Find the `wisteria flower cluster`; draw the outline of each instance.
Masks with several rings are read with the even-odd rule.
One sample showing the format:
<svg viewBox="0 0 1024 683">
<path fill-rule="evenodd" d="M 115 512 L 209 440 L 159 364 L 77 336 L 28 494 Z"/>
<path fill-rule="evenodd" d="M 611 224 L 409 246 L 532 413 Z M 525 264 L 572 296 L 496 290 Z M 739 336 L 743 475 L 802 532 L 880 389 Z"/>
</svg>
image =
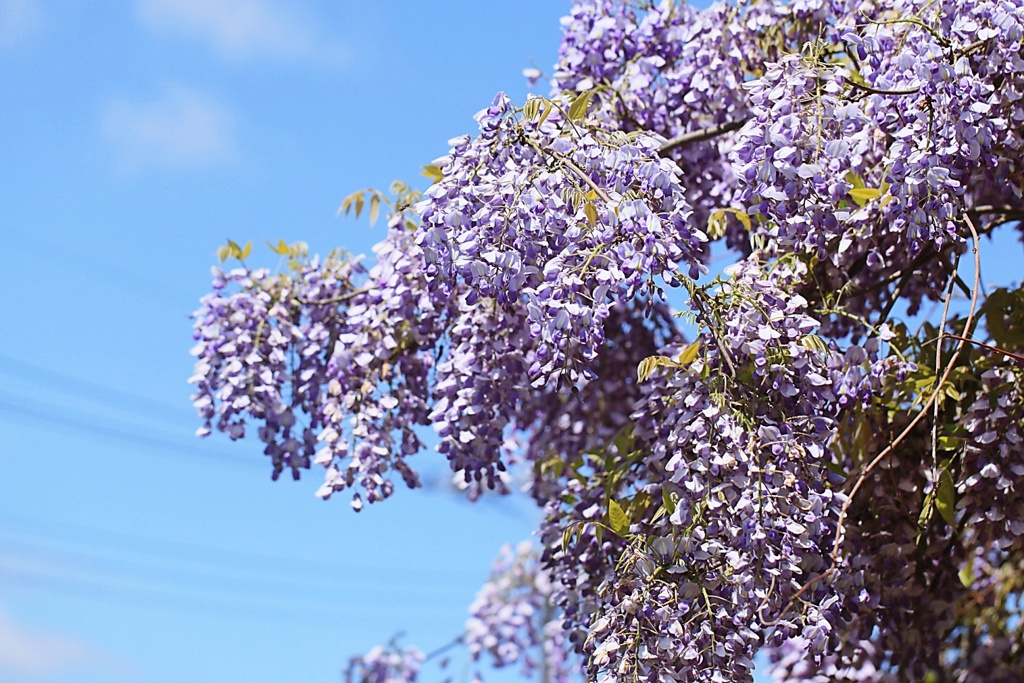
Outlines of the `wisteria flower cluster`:
<svg viewBox="0 0 1024 683">
<path fill-rule="evenodd" d="M 478 661 L 485 653 L 497 669 L 518 664 L 523 676 L 528 678 L 542 669 L 551 683 L 573 680 L 573 674 L 579 670 L 579 664 L 572 652 L 567 650 L 560 618 L 555 615 L 550 601 L 551 587 L 548 571 L 539 564 L 539 554 L 533 544 L 525 541 L 514 549 L 508 546 L 503 548 L 498 559 L 492 567 L 490 576 L 470 606 L 464 641 L 472 658 Z"/>
<path fill-rule="evenodd" d="M 980 238 L 1024 223 L 1024 4 L 1017 0 L 746 0 L 699 9 L 680 2 L 575 1 L 565 19 L 550 91 L 518 105 L 501 93 L 476 115 L 474 133 L 450 140 L 450 151 L 427 168 L 434 183 L 421 194 L 400 187 L 372 265 L 338 252 L 321 259 L 292 248 L 287 269 L 219 268 L 194 317 L 195 395 L 202 437 L 219 430 L 234 440 L 257 434 L 275 476 L 323 466 L 322 499 L 344 491 L 357 511 L 421 482 L 410 457 L 435 449 L 474 500 L 488 491 L 513 495 L 519 480 L 542 512 L 537 549 L 506 550 L 473 605 L 462 641 L 472 658 L 546 681 L 750 681 L 759 654 L 776 681 L 1017 681 L 1024 666 L 1024 505 L 1021 367 L 1024 363 L 1024 295 L 1018 282 L 989 293 L 980 284 Z M 351 660 L 347 681 L 416 681 L 426 655 L 393 645 Z M 724 257 L 733 263 L 712 280 L 708 269 Z M 231 242 L 226 256 L 250 257 Z"/>
<path fill-rule="evenodd" d="M 519 115 L 506 96 L 498 95 L 492 106 L 477 115 L 481 135 L 456 139 L 448 156 L 434 162 L 443 175 L 417 207 L 421 221 L 416 244 L 423 250 L 430 286 L 438 299 L 447 301 L 449 353 L 438 366 L 434 392 L 438 399 L 430 416 L 441 438 L 440 448 L 455 469 L 493 486 L 503 462 L 499 458 L 507 427 L 516 420 L 518 409 L 534 392 L 566 390 L 597 377 L 592 366 L 605 342 L 604 325 L 612 310 L 638 296 L 658 297 L 660 290 L 655 278 L 677 284 L 676 268 L 681 265 L 692 278 L 701 272 L 698 255 L 706 235 L 691 225 L 677 167 L 658 156 L 656 138 L 602 132 L 578 117 L 574 120 L 552 101 L 539 119 Z"/>
<path fill-rule="evenodd" d="M 376 646 L 364 655 L 350 660 L 344 674 L 345 683 L 412 683 L 418 680 L 420 669 L 425 659 L 425 655 L 415 647 L 401 648 L 393 644 L 388 647 Z"/>
<path fill-rule="evenodd" d="M 844 499 L 829 468 L 841 458 L 832 452 L 833 430 L 842 410 L 859 406 L 876 391 L 884 364 L 870 362 L 868 351 L 853 346 L 844 355 L 813 342 L 818 322 L 806 314 L 807 300 L 789 291 L 807 273 L 801 264 L 778 264 L 769 272 L 753 257 L 731 270 L 732 276 L 714 295 L 695 293 L 693 304 L 701 319 L 719 318 L 718 334 L 706 331 L 695 344 L 704 351 L 683 369 L 673 362 L 646 396 L 637 402 L 631 444 L 616 450 L 617 458 L 643 462 L 615 479 L 617 490 L 571 487 L 560 498 L 574 503 L 549 506 L 549 536 L 603 521 L 606 498 L 630 494 L 618 508 L 634 512 L 617 534 L 646 541 L 603 540 L 595 527 L 574 544 L 548 552 L 557 577 L 555 594 L 585 637 L 591 675 L 613 680 L 712 680 L 722 671 L 749 671 L 759 646 L 788 637 L 802 637 L 818 655 L 836 645 L 833 625 L 844 607 L 843 579 L 817 582 L 810 590 L 802 587 L 827 569 L 836 538 L 836 524 Z M 584 557 L 596 561 L 585 584 L 572 580 Z M 796 592 L 802 591 L 803 607 L 792 604 Z"/>
</svg>

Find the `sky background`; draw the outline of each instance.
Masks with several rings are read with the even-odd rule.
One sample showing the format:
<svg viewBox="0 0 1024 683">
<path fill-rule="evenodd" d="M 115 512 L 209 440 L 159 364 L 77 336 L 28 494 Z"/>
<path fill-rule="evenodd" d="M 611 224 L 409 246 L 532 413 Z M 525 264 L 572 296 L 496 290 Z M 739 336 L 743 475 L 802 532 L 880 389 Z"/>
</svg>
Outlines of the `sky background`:
<svg viewBox="0 0 1024 683">
<path fill-rule="evenodd" d="M 314 497 L 322 473 L 272 484 L 258 442 L 198 439 L 186 380 L 192 373 L 190 314 L 208 289 L 215 250 L 227 237 L 256 244 L 251 262 L 272 267 L 278 262 L 262 240 L 305 240 L 318 252 L 339 246 L 367 255 L 385 228 L 334 216 L 343 197 L 363 186 L 387 187 L 397 177 L 421 184 L 420 167 L 447 152 L 449 138 L 474 131 L 473 115 L 504 89 L 520 102 L 527 92 L 522 69 L 554 63 L 563 2 L 386 2 L 247 0 L 130 0 L 103 2 L 0 0 L 0 239 L 2 243 L 0 373 L 0 682 L 338 681 L 346 659 L 405 630 L 402 642 L 431 650 L 460 634 L 468 607 L 501 545 L 530 537 L 536 515 L 523 501 L 470 505 L 446 490 L 438 468 L 429 491 L 406 491 L 356 516 L 343 496 L 326 503 Z"/>
<path fill-rule="evenodd" d="M 556 56 L 560 18 L 570 4 L 551 0 L 410 2 L 242 0 L 0 0 L 0 245 L 0 321 L 0 683 L 275 681 L 338 682 L 346 659 L 404 631 L 401 642 L 432 650 L 460 634 L 469 604 L 501 546 L 528 538 L 538 519 L 527 502 L 508 499 L 470 506 L 445 486 L 444 470 L 421 458 L 430 485 L 354 514 L 343 496 L 326 503 L 313 497 L 322 475 L 272 483 L 258 442 L 197 439 L 186 379 L 192 373 L 190 313 L 207 289 L 215 249 L 228 238 L 256 243 L 250 263 L 273 267 L 277 260 L 262 240 L 306 240 L 319 253 L 340 246 L 366 254 L 385 228 L 334 216 L 342 199 L 355 189 L 405 179 L 422 186 L 421 167 L 447 151 L 447 139 L 475 131 L 472 116 L 503 89 L 520 103 L 527 93 L 522 68 L 549 68 Z M 463 681 L 463 655 L 455 652 L 452 671 Z M 1019 246 L 1003 257 L 1016 265 Z"/>
</svg>

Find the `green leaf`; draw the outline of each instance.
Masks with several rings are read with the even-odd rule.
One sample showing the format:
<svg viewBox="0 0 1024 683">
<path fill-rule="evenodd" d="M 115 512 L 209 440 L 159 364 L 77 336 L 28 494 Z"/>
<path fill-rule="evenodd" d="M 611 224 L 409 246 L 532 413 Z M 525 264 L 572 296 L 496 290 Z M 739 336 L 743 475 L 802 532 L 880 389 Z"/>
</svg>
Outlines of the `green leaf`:
<svg viewBox="0 0 1024 683">
<path fill-rule="evenodd" d="M 958 572 L 958 577 L 964 587 L 970 589 L 974 582 L 975 577 L 974 576 L 972 567 L 970 563 L 966 563 Z"/>
<path fill-rule="evenodd" d="M 670 491 L 668 487 L 663 485 L 661 490 L 662 494 L 662 501 L 664 509 L 666 510 L 667 514 L 672 515 L 675 511 L 679 500 L 678 495 Z"/>
<path fill-rule="evenodd" d="M 679 364 L 684 366 L 690 364 L 696 359 L 700 349 L 700 341 L 696 340 L 685 348 L 679 357 L 678 362 Z"/>
<path fill-rule="evenodd" d="M 589 103 L 592 91 L 586 91 L 579 94 L 571 104 L 568 113 L 569 119 L 574 122 L 580 121 L 585 117 Z"/>
<path fill-rule="evenodd" d="M 562 458 L 555 456 L 539 463 L 539 468 L 542 475 L 549 474 L 556 479 L 560 478 L 564 472 L 565 462 Z"/>
<path fill-rule="evenodd" d="M 592 227 L 596 224 L 597 220 L 597 211 L 593 204 L 589 202 L 585 202 L 583 207 L 585 215 L 587 219 L 590 226 Z"/>
<path fill-rule="evenodd" d="M 245 247 L 241 249 L 240 254 L 238 257 L 241 261 L 248 257 L 251 252 L 252 248 L 252 242 L 248 241 L 245 246 Z"/>
<path fill-rule="evenodd" d="M 227 245 L 223 245 L 216 250 L 216 256 L 221 263 L 227 260 L 227 259 L 231 254 L 231 248 Z"/>
<path fill-rule="evenodd" d="M 434 183 L 441 181 L 443 178 L 443 173 L 440 166 L 432 164 L 424 165 L 422 175 L 429 179 Z"/>
<path fill-rule="evenodd" d="M 526 119 L 531 120 L 535 119 L 539 115 L 540 109 L 540 98 L 530 98 L 523 106 L 523 114 Z"/>
<path fill-rule="evenodd" d="M 659 367 L 679 367 L 679 363 L 666 356 L 652 356 L 642 360 L 638 366 L 638 381 L 642 382 L 646 381 L 654 370 Z"/>
<path fill-rule="evenodd" d="M 633 450 L 632 427 L 628 425 L 618 432 L 614 438 L 613 444 L 618 455 L 624 457 Z"/>
<path fill-rule="evenodd" d="M 737 218 L 747 231 L 750 231 L 752 228 L 752 222 L 749 216 L 746 211 L 740 209 L 732 208 L 730 210 Z"/>
<path fill-rule="evenodd" d="M 610 527 L 613 532 L 620 537 L 628 536 L 630 524 L 629 518 L 619 504 L 613 498 L 609 502 L 609 517 Z"/>
<path fill-rule="evenodd" d="M 843 469 L 841 465 L 835 462 L 831 461 L 824 462 L 825 467 L 832 472 L 844 478 L 848 478 L 848 473 Z"/>
<path fill-rule="evenodd" d="M 374 225 L 379 215 L 380 205 L 380 196 L 375 193 L 371 197 L 370 201 L 369 218 L 371 226 Z"/>
<path fill-rule="evenodd" d="M 916 542 L 920 542 L 922 536 L 925 528 L 930 520 L 932 512 L 934 508 L 935 496 L 936 491 L 933 488 L 926 496 L 920 513 L 917 522 L 919 528 Z"/>
<path fill-rule="evenodd" d="M 362 204 L 364 191 L 359 189 L 358 191 L 354 192 L 343 200 L 337 212 L 338 216 L 343 213 L 347 215 L 354 206 L 359 206 L 356 210 L 357 217 Z"/>
<path fill-rule="evenodd" d="M 825 343 L 819 336 L 812 334 L 804 335 L 800 340 L 800 344 L 809 350 L 818 353 L 827 353 L 828 347 Z"/>
<path fill-rule="evenodd" d="M 935 500 L 936 509 L 951 528 L 956 526 L 955 514 L 956 512 L 956 493 L 955 484 L 951 475 L 948 469 L 943 469 L 940 475 Z"/>
<path fill-rule="evenodd" d="M 965 443 L 963 438 L 948 435 L 946 436 L 940 436 L 938 440 L 938 449 L 944 451 L 956 451 Z"/>
<path fill-rule="evenodd" d="M 709 239 L 713 241 L 720 239 L 725 235 L 727 227 L 726 211 L 720 209 L 711 213 L 708 219 L 707 230 Z"/>
<path fill-rule="evenodd" d="M 868 201 L 878 197 L 882 194 L 879 189 L 875 188 L 859 187 L 855 187 L 849 191 L 849 195 L 859 206 L 863 206 Z"/>
<path fill-rule="evenodd" d="M 544 107 L 542 113 L 538 122 L 537 126 L 538 130 L 543 124 L 555 108 L 553 103 L 545 98 L 537 98 L 543 101 Z"/>
<path fill-rule="evenodd" d="M 734 207 L 716 210 L 709 216 L 708 223 L 708 237 L 712 240 L 717 240 L 725 235 L 728 224 L 727 214 L 732 214 L 743 226 L 749 232 L 752 228 L 752 222 L 749 215 L 742 209 Z"/>
</svg>

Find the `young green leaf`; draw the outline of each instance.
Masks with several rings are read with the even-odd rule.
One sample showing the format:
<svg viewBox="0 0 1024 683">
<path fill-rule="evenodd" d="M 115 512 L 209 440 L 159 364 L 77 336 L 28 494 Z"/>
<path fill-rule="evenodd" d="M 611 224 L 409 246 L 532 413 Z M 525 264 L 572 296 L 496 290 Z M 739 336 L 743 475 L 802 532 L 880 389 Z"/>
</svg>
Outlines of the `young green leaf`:
<svg viewBox="0 0 1024 683">
<path fill-rule="evenodd" d="M 748 232 L 752 229 L 752 222 L 747 212 L 741 209 L 731 208 L 728 210 L 733 213 Z"/>
<path fill-rule="evenodd" d="M 970 562 L 968 562 L 958 571 L 958 577 L 962 585 L 966 588 L 970 589 L 974 582 L 974 578 L 973 569 Z"/>
<path fill-rule="evenodd" d="M 574 122 L 582 121 L 585 117 L 591 96 L 591 91 L 585 91 L 577 96 L 571 104 L 568 113 L 569 119 Z"/>
<path fill-rule="evenodd" d="M 544 106 L 538 122 L 537 127 L 540 128 L 554 109 L 554 104 L 545 98 L 536 98 L 542 101 Z"/>
<path fill-rule="evenodd" d="M 936 508 L 942 517 L 951 527 L 955 527 L 956 522 L 955 517 L 956 507 L 956 490 L 954 481 L 948 469 L 943 469 L 939 478 L 935 499 L 935 504 Z"/>
<path fill-rule="evenodd" d="M 668 357 L 659 355 L 646 358 L 638 364 L 638 381 L 643 382 L 647 380 L 656 367 L 679 367 L 680 364 Z"/>
<path fill-rule="evenodd" d="M 343 213 L 347 215 L 352 208 L 356 205 L 356 213 L 357 217 L 362 204 L 364 191 L 363 190 L 359 190 L 352 193 L 343 200 L 337 212 L 337 216 Z"/>
<path fill-rule="evenodd" d="M 859 187 L 861 188 L 854 188 L 849 191 L 849 195 L 859 206 L 863 206 L 868 201 L 878 197 L 882 194 L 879 189 L 875 188 Z"/>
<path fill-rule="evenodd" d="M 380 205 L 380 195 L 374 193 L 371 197 L 370 201 L 369 218 L 371 226 L 374 225 L 379 215 Z"/>
<path fill-rule="evenodd" d="M 443 178 L 443 173 L 440 166 L 432 164 L 424 165 L 422 175 L 429 179 L 434 183 L 441 181 Z"/>
<path fill-rule="evenodd" d="M 693 362 L 696 358 L 699 352 L 700 346 L 700 341 L 696 340 L 685 348 L 679 357 L 678 361 L 680 365 L 687 365 Z"/>
<path fill-rule="evenodd" d="M 629 532 L 630 522 L 629 518 L 616 500 L 612 499 L 609 502 L 609 517 L 610 527 L 613 532 L 620 537 L 625 537 Z"/>
<path fill-rule="evenodd" d="M 720 209 L 713 212 L 709 215 L 707 226 L 707 233 L 710 240 L 714 241 L 720 239 L 725 236 L 728 223 L 725 210 Z"/>
<path fill-rule="evenodd" d="M 663 485 L 661 490 L 663 507 L 669 515 L 672 515 L 675 511 L 679 500 L 678 495 L 671 492 L 668 487 Z"/>
</svg>

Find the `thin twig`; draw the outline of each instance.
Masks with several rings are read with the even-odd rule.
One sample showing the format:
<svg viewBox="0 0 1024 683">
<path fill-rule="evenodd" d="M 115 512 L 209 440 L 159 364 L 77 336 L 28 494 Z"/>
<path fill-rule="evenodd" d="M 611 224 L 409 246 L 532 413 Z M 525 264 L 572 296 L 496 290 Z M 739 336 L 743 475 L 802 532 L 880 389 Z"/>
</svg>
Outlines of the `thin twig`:
<svg viewBox="0 0 1024 683">
<path fill-rule="evenodd" d="M 452 641 L 444 645 L 437 648 L 424 656 L 424 661 L 429 661 L 464 642 L 464 636 L 459 636 Z"/>
<path fill-rule="evenodd" d="M 318 300 L 296 297 L 296 300 L 303 305 L 326 305 L 342 303 L 360 294 L 367 293 L 370 291 L 370 287 L 362 287 L 329 299 Z"/>
<path fill-rule="evenodd" d="M 602 200 L 607 204 L 611 204 L 612 201 L 609 195 L 581 168 L 570 159 L 554 152 L 550 152 L 558 159 L 578 175 L 583 181 L 587 183 Z"/>
<path fill-rule="evenodd" d="M 1024 355 L 1020 355 L 980 341 L 957 335 L 947 333 L 945 336 L 955 339 L 965 341 L 1003 355 L 1018 361 L 1024 364 Z"/>
<path fill-rule="evenodd" d="M 830 556 L 831 560 L 829 567 L 808 581 L 793 595 L 775 623 L 779 622 L 790 606 L 813 585 L 829 576 L 837 570 L 839 556 L 845 536 L 845 523 L 850 507 L 857 493 L 875 467 L 895 449 L 927 414 L 943 389 L 948 378 L 952 371 L 967 340 L 957 337 L 960 341 L 954 351 L 946 368 L 927 402 L 899 435 L 861 470 L 840 511 L 837 521 L 837 527 Z M 980 278 L 980 260 L 978 248 L 979 238 L 978 232 L 969 215 L 965 213 L 964 218 L 972 236 L 975 273 L 969 313 L 966 320 L 965 331 L 970 329 L 976 312 Z"/>
<path fill-rule="evenodd" d="M 889 96 L 899 96 L 917 94 L 920 90 L 920 86 L 909 89 L 899 90 L 892 90 L 878 89 L 858 82 L 853 80 L 847 80 L 846 83 L 860 90 L 873 94 Z"/>
<path fill-rule="evenodd" d="M 949 278 L 942 314 L 938 328 L 940 336 L 936 343 L 935 362 L 935 373 L 939 372 L 942 366 L 942 332 L 945 328 L 947 323 L 950 303 L 952 299 L 954 287 L 959 278 L 958 273 L 960 255 L 957 254 L 953 267 L 953 276 Z M 933 481 L 938 482 L 938 431 L 941 403 L 940 401 L 933 401 L 933 408 L 932 440 L 931 447 Z"/>
<path fill-rule="evenodd" d="M 1002 217 L 1007 222 L 1018 220 L 1024 220 L 1024 208 L 1007 205 L 981 205 L 968 210 L 970 214 L 981 215 L 993 214 Z"/>
<path fill-rule="evenodd" d="M 901 443 L 924 417 L 943 390 L 946 382 L 953 369 L 966 342 L 961 339 L 954 351 L 946 368 L 925 405 L 897 437 L 884 449 L 861 471 L 842 508 L 837 523 L 837 530 L 831 555 L 833 567 L 836 566 L 844 535 L 844 523 L 853 499 L 871 471 Z M 977 308 L 980 275 L 980 259 L 978 249 L 979 236 L 971 218 L 965 214 L 965 221 L 972 235 L 975 273 L 969 312 L 966 321 L 965 330 L 970 330 Z"/>
<path fill-rule="evenodd" d="M 745 117 L 735 121 L 728 122 L 689 132 L 668 140 L 659 150 L 660 156 L 666 156 L 676 148 L 703 141 L 737 130 L 747 123 L 750 117 Z"/>
</svg>

